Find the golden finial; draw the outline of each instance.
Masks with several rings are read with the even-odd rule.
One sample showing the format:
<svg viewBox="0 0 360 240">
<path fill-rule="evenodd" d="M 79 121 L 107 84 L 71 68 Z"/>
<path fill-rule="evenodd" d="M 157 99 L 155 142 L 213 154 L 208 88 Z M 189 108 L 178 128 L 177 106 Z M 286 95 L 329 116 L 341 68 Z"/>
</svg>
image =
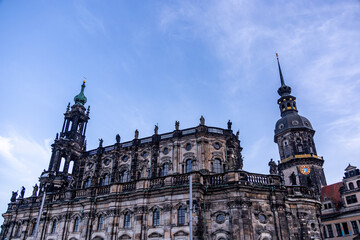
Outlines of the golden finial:
<svg viewBox="0 0 360 240">
<path fill-rule="evenodd" d="M 279 58 L 278 53 L 276 53 L 276 56 L 278 60 Z"/>
<path fill-rule="evenodd" d="M 84 77 L 83 83 L 87 82 L 86 81 L 86 77 Z"/>
</svg>

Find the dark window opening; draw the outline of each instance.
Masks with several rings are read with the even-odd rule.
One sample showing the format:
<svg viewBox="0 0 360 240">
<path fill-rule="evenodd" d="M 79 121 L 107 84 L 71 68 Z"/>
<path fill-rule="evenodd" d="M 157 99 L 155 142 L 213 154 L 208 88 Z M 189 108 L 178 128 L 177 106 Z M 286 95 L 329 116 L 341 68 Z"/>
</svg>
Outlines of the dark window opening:
<svg viewBox="0 0 360 240">
<path fill-rule="evenodd" d="M 339 224 L 335 224 L 337 235 L 337 237 L 339 237 L 343 236 L 342 233 L 340 224 L 338 223 Z"/>
<path fill-rule="evenodd" d="M 357 200 L 357 199 L 356 195 L 349 195 L 351 196 L 347 196 L 346 199 L 347 204 L 351 204 L 359 202 Z"/>
<path fill-rule="evenodd" d="M 328 234 L 329 238 L 333 238 L 334 236 L 333 229 L 332 231 L 332 226 L 331 225 L 327 225 Z"/>
<path fill-rule="evenodd" d="M 352 226 L 354 235 L 355 234 L 359 234 L 359 230 L 358 225 L 356 221 L 353 221 L 351 222 Z"/>
</svg>

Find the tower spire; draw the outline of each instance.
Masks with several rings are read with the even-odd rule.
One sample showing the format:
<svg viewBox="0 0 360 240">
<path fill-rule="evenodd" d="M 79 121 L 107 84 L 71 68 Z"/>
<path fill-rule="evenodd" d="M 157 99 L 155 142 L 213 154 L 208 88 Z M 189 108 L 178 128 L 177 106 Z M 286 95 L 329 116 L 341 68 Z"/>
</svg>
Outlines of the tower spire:
<svg viewBox="0 0 360 240">
<path fill-rule="evenodd" d="M 276 54 L 277 60 L 279 71 L 281 83 L 281 86 L 285 85 L 285 84 L 282 73 L 281 68 L 279 61 L 279 57 L 277 52 Z"/>
<path fill-rule="evenodd" d="M 281 85 L 279 89 L 278 88 L 278 93 L 281 97 L 285 96 L 289 96 L 291 93 L 291 87 L 290 87 L 285 84 L 281 69 L 280 65 L 279 60 L 278 54 L 276 53 L 277 60 L 279 71 L 280 78 L 281 82 Z"/>
</svg>

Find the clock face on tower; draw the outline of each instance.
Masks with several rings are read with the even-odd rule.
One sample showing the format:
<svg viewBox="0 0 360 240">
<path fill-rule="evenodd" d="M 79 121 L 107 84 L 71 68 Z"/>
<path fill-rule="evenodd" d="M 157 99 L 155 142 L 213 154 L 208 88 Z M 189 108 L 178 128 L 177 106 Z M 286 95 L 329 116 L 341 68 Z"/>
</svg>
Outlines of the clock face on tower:
<svg viewBox="0 0 360 240">
<path fill-rule="evenodd" d="M 310 173 L 310 167 L 308 166 L 300 166 L 300 172 L 305 175 L 311 174 Z"/>
</svg>

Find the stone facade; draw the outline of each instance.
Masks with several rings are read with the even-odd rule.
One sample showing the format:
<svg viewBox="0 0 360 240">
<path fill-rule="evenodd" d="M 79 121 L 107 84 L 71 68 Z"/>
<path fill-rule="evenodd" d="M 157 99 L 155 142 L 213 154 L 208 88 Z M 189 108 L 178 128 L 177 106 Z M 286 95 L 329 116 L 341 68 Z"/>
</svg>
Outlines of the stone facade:
<svg viewBox="0 0 360 240">
<path fill-rule="evenodd" d="M 75 97 L 75 104 L 67 108 L 62 129 L 52 145 L 52 154 L 48 169 L 41 174 L 39 190 L 35 188 L 31 197 L 27 198 L 13 196 L 7 210 L 3 215 L 5 220 L 1 230 L 0 239 L 34 239 L 35 233 L 38 239 L 116 239 L 182 240 L 189 239 L 189 218 L 193 219 L 193 239 L 226 240 L 246 240 L 323 239 L 320 217 L 321 206 L 316 189 L 303 184 L 288 183 L 292 170 L 286 165 L 292 161 L 296 166 L 302 163 L 295 157 L 290 161 L 282 161 L 279 168 L 273 160 L 269 163 L 271 175 L 251 173 L 243 170 L 242 148 L 237 134 L 233 133 L 230 120 L 225 128 L 206 126 L 204 117 L 200 117 L 200 124 L 192 128 L 180 129 L 179 122 L 175 121 L 175 131 L 159 134 L 155 125 L 154 135 L 139 139 L 137 129 L 133 140 L 124 143 L 117 134 L 115 144 L 105 147 L 101 138 L 97 149 L 86 150 L 85 134 L 90 110 L 85 108 L 84 83 L 80 94 Z M 306 164 L 322 166 L 323 160 L 312 153 L 309 158 L 302 159 Z M 190 173 L 192 177 L 193 195 L 193 211 L 190 213 L 189 182 Z M 42 199 L 44 199 L 44 207 L 36 234 L 35 228 Z M 277 139 L 286 135 L 275 135 Z M 282 159 L 283 151 L 279 151 Z"/>
</svg>

